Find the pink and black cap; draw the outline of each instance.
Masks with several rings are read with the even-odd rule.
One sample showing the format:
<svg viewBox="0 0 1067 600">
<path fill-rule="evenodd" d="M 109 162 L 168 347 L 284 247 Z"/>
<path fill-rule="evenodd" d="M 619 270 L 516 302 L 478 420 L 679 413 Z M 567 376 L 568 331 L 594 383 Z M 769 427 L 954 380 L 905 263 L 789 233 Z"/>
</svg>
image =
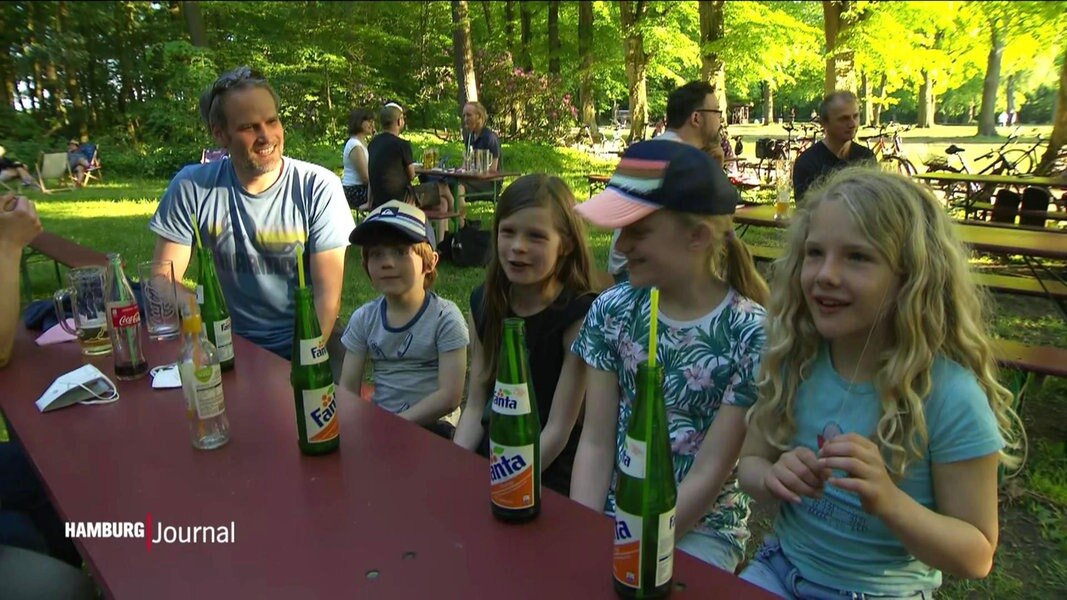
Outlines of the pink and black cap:
<svg viewBox="0 0 1067 600">
<path fill-rule="evenodd" d="M 627 149 L 604 191 L 577 206 L 576 211 L 596 226 L 610 229 L 625 227 L 661 209 L 704 215 L 722 215 L 733 214 L 740 200 L 739 194 L 720 167 L 705 153 L 684 143 L 665 140 L 652 140 L 634 144 Z"/>
</svg>

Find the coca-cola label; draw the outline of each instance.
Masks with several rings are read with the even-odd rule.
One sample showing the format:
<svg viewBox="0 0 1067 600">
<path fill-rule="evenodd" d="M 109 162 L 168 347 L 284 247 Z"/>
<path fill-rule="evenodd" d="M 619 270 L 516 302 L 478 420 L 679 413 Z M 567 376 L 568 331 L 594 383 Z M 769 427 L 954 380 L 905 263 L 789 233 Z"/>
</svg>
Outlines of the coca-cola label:
<svg viewBox="0 0 1067 600">
<path fill-rule="evenodd" d="M 141 322 L 141 317 L 137 304 L 131 304 L 126 306 L 110 306 L 111 325 L 115 328 L 124 328 L 138 326 Z"/>
</svg>

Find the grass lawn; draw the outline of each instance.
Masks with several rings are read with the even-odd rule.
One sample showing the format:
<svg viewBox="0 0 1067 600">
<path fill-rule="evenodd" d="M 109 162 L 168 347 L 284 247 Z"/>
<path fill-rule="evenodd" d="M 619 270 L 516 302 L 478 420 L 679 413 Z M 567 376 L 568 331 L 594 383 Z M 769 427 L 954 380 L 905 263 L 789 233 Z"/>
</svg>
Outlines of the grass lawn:
<svg viewBox="0 0 1067 600">
<path fill-rule="evenodd" d="M 1063 597 L 1067 591 L 1067 446 L 1067 380 L 1048 378 L 1034 384 L 1027 395 L 1024 418 L 1030 439 L 1030 458 L 1022 474 L 1004 484 L 1001 501 L 1001 539 L 996 566 L 990 578 L 977 582 L 961 581 L 946 576 L 940 597 L 953 598 L 1019 597 L 1024 598 Z M 46 229 L 102 251 L 119 251 L 130 265 L 150 258 L 156 239 L 146 226 L 167 183 L 162 180 L 140 180 L 106 172 L 108 180 L 88 188 L 49 195 L 31 193 Z M 1067 323 L 1050 302 L 1037 298 L 997 295 L 993 327 L 996 335 L 1027 342 L 1067 347 Z M 613 163 L 571 149 L 525 144 L 504 144 L 507 170 L 556 173 L 567 181 L 581 201 L 589 194 L 584 173 L 610 173 Z M 904 145 L 913 161 L 920 165 L 926 153 L 939 153 L 952 142 L 966 148 L 967 156 L 972 159 L 1000 144 L 1001 140 L 973 138 L 974 126 L 943 126 L 904 134 Z M 441 266 L 435 290 L 467 311 L 469 291 L 483 280 L 482 269 L 462 269 L 446 263 Z M 345 321 L 358 306 L 376 296 L 360 266 L 358 249 L 350 250 L 340 316 Z M 743 138 L 746 157 L 754 158 L 755 138 L 785 135 L 780 126 L 736 125 L 730 132 Z M 56 288 L 50 265 L 38 264 L 30 268 L 35 298 L 49 298 Z M 598 265 L 605 265 L 610 233 L 590 230 L 589 241 Z M 336 150 L 324 146 L 309 159 L 340 172 L 340 144 Z M 448 146 L 429 134 L 415 132 L 409 135 L 416 147 L 416 157 L 428 144 L 458 153 L 458 145 Z M 481 220 L 484 229 L 491 226 L 492 204 L 471 203 L 467 217 Z M 1019 265 L 1013 261 L 976 255 L 975 267 L 1010 269 Z M 755 243 L 777 245 L 781 232 L 753 230 L 745 237 Z M 769 514 L 762 508 L 752 522 L 757 540 L 769 526 Z M 190 271 L 185 278 L 191 284 L 196 274 Z M 1047 136 L 1048 128 L 1037 128 Z"/>
</svg>

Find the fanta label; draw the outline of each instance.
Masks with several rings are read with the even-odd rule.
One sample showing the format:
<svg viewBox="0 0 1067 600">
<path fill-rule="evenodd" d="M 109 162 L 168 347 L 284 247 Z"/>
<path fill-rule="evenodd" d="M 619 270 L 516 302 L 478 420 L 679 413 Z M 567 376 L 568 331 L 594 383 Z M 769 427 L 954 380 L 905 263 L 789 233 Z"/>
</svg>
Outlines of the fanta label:
<svg viewBox="0 0 1067 600">
<path fill-rule="evenodd" d="M 230 317 L 214 322 L 214 340 L 218 353 L 219 361 L 222 362 L 232 359 L 234 354 L 232 339 L 232 329 Z"/>
<path fill-rule="evenodd" d="M 616 507 L 615 516 L 615 538 L 613 556 L 613 574 L 615 579 L 628 587 L 637 588 L 641 587 L 641 552 L 642 520 L 640 516 L 630 514 Z"/>
<path fill-rule="evenodd" d="M 498 414 L 516 416 L 530 414 L 531 408 L 529 390 L 527 384 L 510 384 L 497 381 L 494 390 L 492 401 L 492 410 Z"/>
<path fill-rule="evenodd" d="M 625 443 L 623 447 L 623 453 L 620 459 L 620 471 L 629 476 L 636 479 L 644 479 L 646 471 L 646 442 L 637 440 L 627 435 L 625 439 Z"/>
<path fill-rule="evenodd" d="M 642 586 L 642 570 L 643 520 L 641 516 L 631 514 L 616 507 L 615 516 L 615 540 L 613 556 L 613 574 L 616 580 L 629 587 L 638 588 Z M 652 587 L 658 587 L 665 584 L 672 578 L 673 570 L 675 508 L 657 516 L 656 547 L 656 570 L 655 581 Z"/>
<path fill-rule="evenodd" d="M 306 366 L 321 363 L 328 360 L 328 353 L 323 338 L 320 336 L 312 339 L 301 339 L 299 347 L 299 364 Z"/>
<path fill-rule="evenodd" d="M 515 447 L 492 444 L 490 457 L 491 501 L 497 506 L 507 509 L 525 509 L 535 505 L 535 481 L 533 469 L 535 448 L 533 444 Z"/>
<path fill-rule="evenodd" d="M 135 326 L 139 325 L 141 321 L 140 313 L 137 304 L 133 303 L 125 306 L 113 305 L 109 305 L 111 322 L 112 327 L 117 329 Z"/>
<path fill-rule="evenodd" d="M 326 442 L 339 436 L 339 425 L 336 419 L 336 411 L 334 385 L 331 384 L 325 387 L 301 391 L 305 426 L 308 442 Z"/>
</svg>

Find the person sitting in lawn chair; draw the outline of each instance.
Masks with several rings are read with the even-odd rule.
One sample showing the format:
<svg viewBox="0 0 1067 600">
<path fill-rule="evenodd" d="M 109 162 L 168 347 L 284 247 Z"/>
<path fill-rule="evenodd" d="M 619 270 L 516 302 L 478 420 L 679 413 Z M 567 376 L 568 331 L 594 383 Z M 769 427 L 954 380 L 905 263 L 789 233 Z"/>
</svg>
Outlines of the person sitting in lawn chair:
<svg viewBox="0 0 1067 600">
<path fill-rule="evenodd" d="M 96 156 L 96 145 L 91 143 L 80 143 L 79 140 L 72 138 L 68 143 L 67 152 L 69 168 L 74 178 L 75 187 L 82 187 L 87 180 L 92 171 L 99 168 L 98 158 Z"/>
<path fill-rule="evenodd" d="M 0 184 L 4 184 L 8 181 L 19 178 L 23 186 L 37 186 L 26 165 L 18 161 L 11 159 L 6 156 L 6 149 L 0 145 Z"/>
</svg>

